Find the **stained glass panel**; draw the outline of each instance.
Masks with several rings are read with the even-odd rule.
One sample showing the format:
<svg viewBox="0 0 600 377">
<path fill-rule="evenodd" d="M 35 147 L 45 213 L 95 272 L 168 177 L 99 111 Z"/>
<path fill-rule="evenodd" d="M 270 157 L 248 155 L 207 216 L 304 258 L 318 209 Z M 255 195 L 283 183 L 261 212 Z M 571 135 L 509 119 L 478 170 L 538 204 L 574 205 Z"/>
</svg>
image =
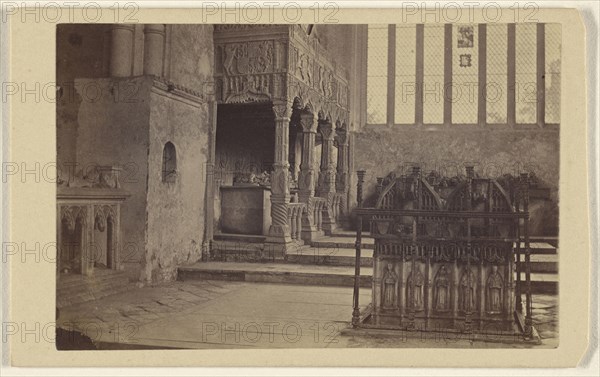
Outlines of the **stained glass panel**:
<svg viewBox="0 0 600 377">
<path fill-rule="evenodd" d="M 454 24 L 452 30 L 452 39 L 453 43 L 452 58 L 452 123 L 456 124 L 477 123 L 478 105 L 478 30 L 477 25 L 468 25 Z"/>
</svg>

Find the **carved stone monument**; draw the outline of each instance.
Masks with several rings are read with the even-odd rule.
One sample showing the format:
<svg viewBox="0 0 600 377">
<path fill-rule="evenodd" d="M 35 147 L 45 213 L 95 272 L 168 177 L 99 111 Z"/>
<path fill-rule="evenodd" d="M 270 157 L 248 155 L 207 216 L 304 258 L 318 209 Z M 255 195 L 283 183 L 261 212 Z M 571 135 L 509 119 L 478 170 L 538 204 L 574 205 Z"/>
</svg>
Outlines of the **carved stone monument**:
<svg viewBox="0 0 600 377">
<path fill-rule="evenodd" d="M 362 190 L 360 176 L 357 196 L 360 206 L 355 212 L 361 221 L 368 221 L 370 234 L 375 238 L 372 303 L 362 313 L 357 310 L 357 293 L 360 287 L 355 284 L 353 323 L 355 327 L 397 329 L 472 331 L 486 331 L 491 325 L 496 330 L 510 333 L 516 329 L 514 317 L 517 306 L 522 285 L 514 280 L 515 264 L 523 244 L 528 251 L 528 235 L 520 233 L 519 223 L 528 219 L 528 213 L 519 209 L 518 198 L 527 198 L 527 186 L 508 178 L 499 180 L 476 177 L 473 168 L 467 166 L 466 175 L 454 177 L 444 177 L 434 172 L 424 176 L 417 166 L 407 174 L 391 175 L 377 180 L 375 208 L 361 208 Z M 360 256 L 359 240 L 363 231 L 359 228 L 357 232 L 357 255 Z M 530 321 L 521 324 L 526 335 L 531 328 Z M 357 256 L 356 275 L 360 277 L 360 267 Z M 396 281 L 403 282 L 403 287 L 396 289 Z"/>
</svg>

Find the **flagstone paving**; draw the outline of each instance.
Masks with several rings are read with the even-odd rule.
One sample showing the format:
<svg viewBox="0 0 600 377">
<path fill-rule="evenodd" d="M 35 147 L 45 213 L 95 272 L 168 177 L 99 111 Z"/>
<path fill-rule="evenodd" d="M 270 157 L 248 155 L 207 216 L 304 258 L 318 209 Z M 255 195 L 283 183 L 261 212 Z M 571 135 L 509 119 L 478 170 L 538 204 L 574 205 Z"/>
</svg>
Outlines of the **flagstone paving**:
<svg viewBox="0 0 600 377">
<path fill-rule="evenodd" d="M 341 335 L 342 330 L 348 328 L 352 310 L 352 287 L 312 286 L 205 280 L 167 283 L 162 285 L 139 288 L 93 301 L 62 308 L 57 323 L 60 328 L 81 332 L 106 349 L 112 346 L 175 348 L 318 348 L 345 347 L 381 347 L 390 348 L 413 347 L 477 348 L 528 347 L 533 345 L 518 342 L 511 344 L 484 342 L 460 335 L 435 335 L 424 333 L 404 333 L 393 336 L 353 335 Z M 542 339 L 542 347 L 556 347 L 558 343 L 558 297 L 549 295 L 535 295 L 533 308 L 535 325 Z M 370 302 L 370 289 L 361 289 L 360 301 L 363 306 Z"/>
</svg>

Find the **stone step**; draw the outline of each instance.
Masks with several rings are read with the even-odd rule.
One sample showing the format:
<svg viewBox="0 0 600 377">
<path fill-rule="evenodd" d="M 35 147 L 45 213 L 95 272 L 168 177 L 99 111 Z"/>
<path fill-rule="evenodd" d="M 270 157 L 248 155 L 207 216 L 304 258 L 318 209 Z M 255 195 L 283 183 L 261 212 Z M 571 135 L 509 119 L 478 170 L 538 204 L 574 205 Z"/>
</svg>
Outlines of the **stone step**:
<svg viewBox="0 0 600 377">
<path fill-rule="evenodd" d="M 331 286 L 354 286 L 354 267 L 306 265 L 279 263 L 273 263 L 269 264 L 259 263 L 205 262 L 178 268 L 178 280 L 182 281 L 191 280 L 220 280 L 273 283 Z M 370 288 L 372 279 L 372 268 L 363 268 L 360 283 L 362 287 Z"/>
<path fill-rule="evenodd" d="M 312 243 L 312 247 L 298 243 L 287 251 L 286 255 L 282 256 L 267 247 L 262 243 L 252 242 L 242 242 L 238 239 L 234 240 L 219 240 L 213 241 L 213 249 L 211 255 L 211 261 L 235 262 L 266 263 L 284 262 L 311 265 L 350 266 L 355 266 L 355 256 L 354 241 L 349 238 L 324 236 L 318 238 Z M 531 271 L 537 273 L 558 273 L 558 250 L 548 244 L 539 242 L 537 243 L 530 243 L 532 267 Z M 363 239 L 363 244 L 361 256 L 361 266 L 370 267 L 372 262 L 374 239 Z M 522 253 L 520 261 L 524 261 L 524 254 Z"/>
<path fill-rule="evenodd" d="M 219 280 L 292 284 L 330 286 L 354 286 L 354 267 L 308 265 L 277 263 L 266 264 L 262 263 L 205 262 L 192 265 L 179 267 L 177 279 L 181 281 L 192 280 Z M 531 278 L 532 294 L 556 294 L 558 290 L 558 274 L 532 273 Z M 361 287 L 367 288 L 371 287 L 372 279 L 372 267 L 363 267 L 361 271 Z M 521 276 L 523 283 L 526 279 L 523 272 Z"/>
<path fill-rule="evenodd" d="M 556 248 L 558 244 L 558 237 L 552 236 L 530 236 L 530 242 L 535 243 L 544 243 L 548 244 L 552 247 Z M 331 236 L 336 237 L 344 237 L 356 239 L 356 231 L 354 230 L 341 229 L 337 229 L 332 232 Z M 362 236 L 364 238 L 372 238 L 368 232 L 369 231 L 363 231 Z"/>
<path fill-rule="evenodd" d="M 311 242 L 312 247 L 333 249 L 334 248 L 339 248 L 354 249 L 355 245 L 355 238 L 346 237 L 340 236 L 324 236 L 316 239 Z M 369 237 L 367 238 L 362 238 L 361 249 L 374 249 L 374 239 Z"/>
<path fill-rule="evenodd" d="M 553 295 L 558 294 L 559 278 L 558 274 L 552 273 L 530 273 L 531 281 L 531 288 L 532 294 L 551 294 Z M 520 276 L 524 288 L 525 277 L 525 273 L 521 272 Z M 515 273 L 515 280 L 517 276 L 517 273 Z"/>
<path fill-rule="evenodd" d="M 285 257 L 281 252 L 272 246 L 261 242 L 247 242 L 237 239 L 218 240 L 214 240 L 211 247 L 210 258 L 212 261 L 235 262 L 246 262 L 255 263 L 260 262 L 264 263 L 283 262 Z M 295 241 L 290 247 L 291 251 L 306 247 L 303 241 Z"/>
<path fill-rule="evenodd" d="M 246 243 L 262 243 L 266 240 L 266 236 L 256 235 L 248 235 L 232 234 L 220 233 L 214 235 L 214 241 L 230 241 Z"/>
<path fill-rule="evenodd" d="M 295 263 L 311 265 L 353 266 L 355 263 L 355 249 L 343 248 L 323 248 L 306 246 L 291 251 L 286 254 L 286 261 L 289 263 Z M 531 272 L 552 273 L 558 273 L 558 260 L 559 258 L 557 254 L 532 254 L 530 258 L 531 260 Z M 368 267 L 372 266 L 372 262 L 373 250 L 364 248 L 361 252 L 361 266 Z M 524 262 L 524 256 L 522 255 L 520 260 Z M 520 265 L 523 272 L 524 270 L 524 265 Z"/>
<path fill-rule="evenodd" d="M 531 262 L 531 272 L 538 273 L 558 273 L 558 268 L 559 258 L 558 254 L 532 254 L 530 258 Z M 520 271 L 525 271 L 525 265 L 520 263 L 519 268 Z M 525 261 L 524 255 L 521 255 L 520 261 L 523 262 Z"/>
<path fill-rule="evenodd" d="M 556 236 L 531 236 L 530 239 L 531 242 L 540 242 L 549 244 L 554 247 L 558 247 L 558 237 Z"/>
<path fill-rule="evenodd" d="M 354 230 L 337 229 L 332 232 L 331 236 L 336 237 L 343 237 L 356 239 L 356 231 Z M 365 238 L 372 238 L 368 232 L 367 231 L 363 231 L 362 233 L 362 237 Z"/>
<path fill-rule="evenodd" d="M 557 254 L 558 252 L 558 248 L 546 242 L 530 242 L 530 249 L 532 254 Z M 524 252 L 525 243 L 521 243 L 521 253 L 525 253 Z"/>
<path fill-rule="evenodd" d="M 356 252 L 354 248 L 342 248 L 334 247 L 330 248 L 326 247 L 314 247 L 304 246 L 304 247 L 293 250 L 286 253 L 286 261 L 289 263 L 296 263 L 310 265 L 350 266 L 354 266 L 355 264 Z M 361 258 L 360 260 L 361 266 L 368 267 L 372 266 L 373 249 L 363 249 L 361 252 Z"/>
</svg>

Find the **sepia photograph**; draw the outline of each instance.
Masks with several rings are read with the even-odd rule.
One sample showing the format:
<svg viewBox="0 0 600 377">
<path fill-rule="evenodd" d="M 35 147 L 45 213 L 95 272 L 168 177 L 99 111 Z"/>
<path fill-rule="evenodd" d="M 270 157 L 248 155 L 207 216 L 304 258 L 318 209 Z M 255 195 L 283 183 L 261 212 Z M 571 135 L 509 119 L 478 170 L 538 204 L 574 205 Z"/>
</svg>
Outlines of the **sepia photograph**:
<svg viewBox="0 0 600 377">
<path fill-rule="evenodd" d="M 0 4 L 2 179 L 1 356 L 1 375 L 59 374 L 64 375 L 339 375 L 597 375 L 598 363 L 598 145 L 597 14 L 600 4 L 574 2 L 573 9 L 551 9 L 548 2 L 423 3 L 405 2 L 384 9 L 357 2 L 273 3 L 190 3 L 174 9 L 161 2 L 9 3 Z"/>
<path fill-rule="evenodd" d="M 60 172 L 56 187 L 56 349 L 73 350 L 339 348 L 555 348 L 559 346 L 560 210 L 561 85 L 563 26 L 559 23 L 532 22 L 349 24 L 171 24 L 125 23 L 56 25 L 56 159 Z"/>
</svg>

